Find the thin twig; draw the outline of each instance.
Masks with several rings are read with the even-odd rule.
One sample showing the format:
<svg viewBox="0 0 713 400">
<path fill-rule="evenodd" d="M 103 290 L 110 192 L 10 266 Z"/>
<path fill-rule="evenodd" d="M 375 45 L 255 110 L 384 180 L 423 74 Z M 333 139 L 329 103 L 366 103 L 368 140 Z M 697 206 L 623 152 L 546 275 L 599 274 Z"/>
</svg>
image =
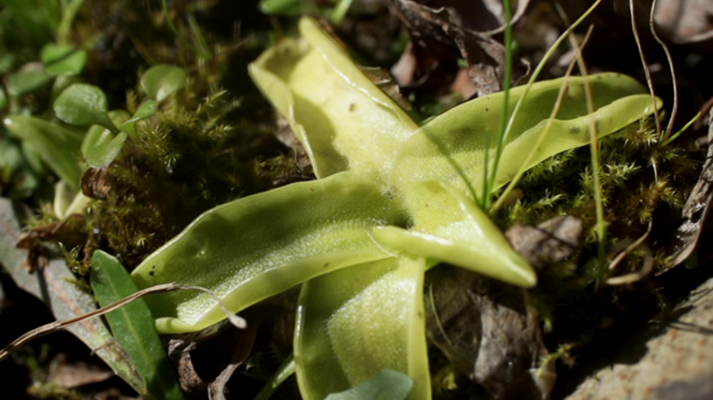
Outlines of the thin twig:
<svg viewBox="0 0 713 400">
<path fill-rule="evenodd" d="M 235 315 L 228 310 L 220 299 L 213 293 L 209 290 L 203 287 L 182 285 L 174 283 L 167 283 L 154 286 L 138 291 L 114 303 L 74 318 L 56 321 L 39 327 L 27 332 L 0 350 L 0 363 L 19 348 L 33 339 L 42 336 L 53 333 L 90 318 L 100 316 L 117 309 L 147 295 L 166 293 L 178 290 L 197 290 L 205 292 L 216 300 L 227 315 L 231 323 L 239 328 L 244 328 L 248 325 L 244 319 Z"/>
<path fill-rule="evenodd" d="M 650 273 L 653 269 L 653 257 L 649 248 L 645 245 L 645 251 L 647 252 L 643 267 L 639 271 L 626 275 L 609 278 L 605 281 L 608 285 L 620 285 L 629 283 L 633 283 L 642 279 Z M 625 257 L 638 247 L 642 246 L 652 230 L 653 224 L 653 220 L 650 220 L 646 232 L 637 240 L 630 245 L 615 258 L 610 264 L 608 268 L 609 270 L 613 270 Z M 658 169 L 654 159 L 652 157 L 651 161 L 654 177 L 654 183 L 659 181 Z"/>
<path fill-rule="evenodd" d="M 640 247 L 644 252 L 644 259 L 642 268 L 638 271 L 628 274 L 620 276 L 613 277 L 606 280 L 606 284 L 614 286 L 619 285 L 628 284 L 636 282 L 642 279 L 651 273 L 653 269 L 654 261 L 652 253 L 648 246 L 642 243 L 637 247 Z"/>
<path fill-rule="evenodd" d="M 503 141 L 507 138 L 521 107 L 529 93 L 530 88 L 537 78 L 544 67 L 547 60 L 549 60 L 554 52 L 559 46 L 590 13 L 600 4 L 602 0 L 597 0 L 571 25 L 558 38 L 548 50 L 542 60 L 534 70 L 522 95 L 516 104 L 511 115 L 503 137 Z M 524 172 L 525 164 L 523 166 L 516 177 L 516 179 L 513 179 L 493 206 L 488 210 L 492 214 L 502 206 L 509 194 L 513 189 Z"/>
<path fill-rule="evenodd" d="M 605 261 L 606 251 L 606 221 L 604 220 L 603 203 L 601 191 L 599 144 L 598 139 L 597 125 L 595 118 L 589 118 L 590 147 L 594 192 L 594 196 L 596 211 L 597 223 L 595 228 L 598 236 L 598 255 L 599 265 L 603 267 Z M 580 71 L 584 79 L 583 84 L 585 95 L 588 115 L 594 115 L 594 108 L 592 91 L 588 78 L 588 73 L 586 65 L 584 61 L 582 52 L 575 36 L 569 36 L 572 48 L 576 51 L 576 60 Z M 566 20 L 566 15 L 561 7 L 557 3 L 558 10 Z"/>
<path fill-rule="evenodd" d="M 437 308 L 436 307 L 433 295 L 433 286 L 431 283 L 429 286 L 429 297 L 430 303 L 437 327 L 449 346 L 453 346 L 453 344 L 448 336 L 445 331 L 439 317 Z"/>
<path fill-rule="evenodd" d="M 650 220 L 646 232 L 640 237 L 635 241 L 629 245 L 617 255 L 613 261 L 608 265 L 608 270 L 612 270 L 616 268 L 620 264 L 622 260 L 643 243 L 648 237 L 652 229 L 653 224 L 653 220 Z"/>
<path fill-rule="evenodd" d="M 573 59 L 570 63 L 567 70 L 564 75 L 564 81 L 559 91 L 551 113 L 543 130 L 536 143 L 533 147 L 536 149 L 540 147 L 547 137 L 549 133 L 561 106 L 568 87 L 568 80 L 576 63 L 576 59 Z M 525 172 L 535 154 L 535 151 L 529 153 L 521 168 L 517 172 L 506 189 L 491 210 L 492 213 L 505 203 L 499 199 L 504 199 L 511 191 Z M 595 27 L 591 24 L 581 45 L 582 49 L 586 45 Z"/>
<path fill-rule="evenodd" d="M 673 131 L 673 127 L 677 114 L 679 102 L 678 93 L 678 89 L 674 65 L 670 52 L 667 46 L 658 35 L 655 28 L 654 20 L 654 16 L 657 0 L 653 0 L 651 7 L 649 21 L 650 30 L 653 36 L 663 49 L 665 53 L 671 74 L 673 89 L 673 105 L 671 115 L 663 138 L 659 137 L 661 139 L 666 143 Z M 655 102 L 654 103 L 654 107 L 656 107 Z"/>
<path fill-rule="evenodd" d="M 631 24 L 634 37 L 640 57 L 645 75 L 647 84 L 651 95 L 654 109 L 657 136 L 661 139 L 662 132 L 658 108 L 656 101 L 654 88 L 650 72 L 643 49 L 637 27 L 636 26 L 634 6 L 634 0 L 629 0 Z"/>
<path fill-rule="evenodd" d="M 505 22 L 504 42 L 505 46 L 505 64 L 503 84 L 503 107 L 498 132 L 499 131 L 492 171 L 489 177 L 488 170 L 488 157 L 489 151 L 485 151 L 484 172 L 484 188 L 481 201 L 482 201 L 481 208 L 486 211 L 490 206 L 491 194 L 497 175 L 498 168 L 504 145 L 505 131 L 508 121 L 509 98 L 511 86 L 512 72 L 512 16 L 510 0 L 503 1 Z"/>
</svg>

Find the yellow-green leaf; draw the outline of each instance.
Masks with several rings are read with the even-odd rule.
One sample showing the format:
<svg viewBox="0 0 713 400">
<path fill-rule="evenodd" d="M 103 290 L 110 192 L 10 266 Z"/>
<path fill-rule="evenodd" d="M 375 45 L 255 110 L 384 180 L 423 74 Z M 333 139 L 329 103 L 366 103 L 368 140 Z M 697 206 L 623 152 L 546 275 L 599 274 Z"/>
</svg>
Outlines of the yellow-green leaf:
<svg viewBox="0 0 713 400">
<path fill-rule="evenodd" d="M 365 175 L 379 176 L 393 164 L 393 160 L 401 145 L 419 126 L 392 100 L 366 77 L 350 59 L 346 51 L 320 29 L 315 21 L 305 18 L 300 21 L 300 31 L 303 37 L 299 39 L 286 39 L 277 46 L 268 50 L 249 67 L 250 74 L 266 96 L 286 118 L 308 152 L 317 176 L 322 178 L 343 170 L 350 169 Z"/>
<path fill-rule="evenodd" d="M 405 214 L 395 201 L 382 194 L 380 185 L 344 172 L 323 180 L 303 182 L 231 202 L 210 210 L 199 217 L 178 236 L 146 259 L 132 274 L 139 289 L 170 282 L 187 283 L 208 288 L 221 297 L 231 311 L 237 312 L 255 303 L 314 277 L 351 265 L 384 258 L 390 256 L 370 236 L 369 229 L 376 225 L 405 223 Z M 213 299 L 201 293 L 182 291 L 153 296 L 146 300 L 158 321 L 159 330 L 165 333 L 195 331 L 225 319 L 225 315 Z"/>
<path fill-rule="evenodd" d="M 150 398 L 170 400 L 183 400 L 183 394 L 180 388 L 175 371 L 168 357 L 152 321 L 152 316 L 143 299 L 139 299 L 106 314 L 106 318 L 111 328 L 114 338 L 123 348 L 131 360 L 134 367 L 144 380 L 147 392 L 141 394 Z M 98 303 L 103 307 L 119 301 L 135 293 L 137 289 L 129 274 L 116 258 L 98 249 L 93 255 L 92 262 L 91 284 L 97 298 Z"/>
<path fill-rule="evenodd" d="M 414 224 L 409 230 L 392 226 L 374 227 L 374 236 L 387 246 L 406 252 L 457 265 L 512 284 L 525 287 L 533 287 L 536 283 L 536 274 L 528 262 L 513 249 L 500 230 L 479 207 L 463 194 L 446 183 L 434 181 L 428 181 L 413 186 L 406 197 L 410 214 L 413 218 Z"/>
<path fill-rule="evenodd" d="M 415 386 L 409 398 L 413 400 L 430 399 L 430 389 L 422 292 L 425 264 L 425 258 L 404 256 L 352 266 L 312 280 L 303 285 L 299 301 L 297 331 L 295 337 L 295 358 L 297 376 L 302 395 L 307 400 L 322 399 L 330 393 L 343 391 L 360 384 L 383 369 L 390 369 L 404 373 L 414 380 Z"/>
</svg>

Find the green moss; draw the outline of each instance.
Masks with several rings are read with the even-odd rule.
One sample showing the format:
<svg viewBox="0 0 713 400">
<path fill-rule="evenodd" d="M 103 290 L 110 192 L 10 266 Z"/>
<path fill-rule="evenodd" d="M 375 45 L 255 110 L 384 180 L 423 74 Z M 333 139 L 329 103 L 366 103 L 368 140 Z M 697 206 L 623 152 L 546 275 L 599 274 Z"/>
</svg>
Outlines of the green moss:
<svg viewBox="0 0 713 400">
<path fill-rule="evenodd" d="M 177 234 L 203 211 L 236 198 L 272 188 L 275 181 L 295 168 L 292 158 L 283 154 L 287 150 L 273 142 L 268 148 L 256 149 L 256 141 L 245 143 L 254 136 L 253 132 L 245 132 L 239 127 L 225 122 L 241 103 L 224 91 L 216 91 L 201 99 L 195 96 L 190 85 L 165 103 L 154 118 L 137 124 L 137 140 L 127 143 L 120 156 L 107 170 L 107 180 L 111 188 L 107 198 L 93 203 L 86 218 L 93 230 L 87 234 L 102 247 L 108 248 L 126 265 L 133 266 L 148 254 Z"/>
<path fill-rule="evenodd" d="M 643 233 L 655 212 L 662 206 L 680 210 L 685 200 L 686 188 L 691 186 L 696 174 L 696 164 L 687 150 L 679 147 L 658 147 L 655 133 L 648 123 L 636 124 L 616 134 L 601 139 L 602 155 L 601 188 L 610 235 L 613 242 L 628 236 L 634 237 Z M 593 181 L 589 158 L 589 149 L 583 148 L 563 153 L 541 163 L 526 174 L 518 186 L 523 195 L 514 205 L 498 214 L 496 218 L 501 227 L 506 228 L 517 222 L 535 224 L 558 215 L 571 215 L 584 220 L 585 231 L 590 230 L 596 222 L 593 218 Z"/>
<path fill-rule="evenodd" d="M 245 7 L 219 3 L 194 4 L 187 2 L 170 2 L 168 15 L 164 14 L 160 2 L 147 3 L 134 0 L 106 1 L 87 0 L 80 9 L 71 32 L 70 41 L 87 49 L 88 61 L 80 79 L 101 87 L 107 94 L 112 108 L 124 108 L 133 113 L 147 97 L 137 82 L 139 77 L 150 65 L 161 63 L 181 66 L 189 72 L 189 79 L 184 89 L 162 102 L 156 115 L 136 124 L 136 140 L 127 142 L 118 158 L 107 169 L 102 183 L 111 187 L 106 197 L 92 202 L 85 217 L 72 223 L 71 230 L 82 239 L 64 245 L 64 254 L 75 272 L 86 273 L 86 260 L 97 247 L 113 253 L 128 267 L 133 267 L 146 255 L 170 239 L 201 213 L 216 205 L 297 179 L 309 178 L 297 166 L 289 150 L 271 136 L 276 127 L 266 122 L 266 100 L 253 101 L 258 92 L 249 82 L 244 66 L 254 47 L 260 47 L 262 35 L 246 41 L 236 40 L 234 30 L 222 31 L 220 26 L 234 26 L 228 21 L 191 27 L 190 20 L 209 17 L 213 20 L 227 18 L 237 21 L 248 20 L 248 13 L 234 15 L 220 11 L 222 7 Z M 23 99 L 34 114 L 51 116 L 50 99 L 27 96 Z M 29 229 L 41 229 L 57 222 L 48 204 L 37 217 L 28 223 Z M 203 44 L 199 52 L 193 43 L 198 38 Z M 252 29 L 253 22 L 245 24 L 245 34 Z M 167 18 L 171 18 L 175 31 L 169 25 Z M 56 237 L 46 240 L 64 240 Z"/>
<path fill-rule="evenodd" d="M 680 145 L 663 147 L 658 144 L 652 122 L 648 120 L 601 139 L 601 178 L 608 240 L 607 263 L 611 262 L 625 246 L 645 235 L 652 220 L 653 230 L 641 246 L 628 254 L 613 271 L 600 268 L 597 259 L 597 238 L 594 232 L 595 220 L 593 189 L 589 149 L 584 148 L 564 153 L 542 163 L 527 173 L 518 186 L 523 197 L 497 215 L 497 222 L 504 230 L 516 223 L 538 224 L 558 215 L 571 215 L 584 221 L 582 244 L 568 260 L 548 267 L 539 272 L 538 286 L 532 291 L 532 301 L 544 324 L 550 349 L 556 349 L 550 357 L 570 360 L 604 329 L 623 322 L 619 320 L 626 311 L 648 303 L 653 308 L 661 299 L 652 275 L 634 284 L 615 286 L 604 284 L 607 277 L 640 271 L 645 261 L 653 259 L 654 272 L 668 266 L 670 259 L 670 231 L 675 228 L 686 197 L 697 179 L 700 155 L 697 150 Z"/>
</svg>

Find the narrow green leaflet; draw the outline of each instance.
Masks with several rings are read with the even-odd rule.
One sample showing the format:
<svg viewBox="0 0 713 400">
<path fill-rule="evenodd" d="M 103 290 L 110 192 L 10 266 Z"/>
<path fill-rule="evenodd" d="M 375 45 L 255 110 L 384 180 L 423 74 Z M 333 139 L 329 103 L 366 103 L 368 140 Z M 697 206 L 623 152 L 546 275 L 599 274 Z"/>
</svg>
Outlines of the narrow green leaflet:
<svg viewBox="0 0 713 400">
<path fill-rule="evenodd" d="M 76 283 L 76 279 L 65 262 L 56 259 L 40 270 L 31 273 L 22 268 L 28 252 L 15 247 L 22 232 L 19 222 L 28 218 L 29 212 L 6 198 L 0 198 L 0 224 L 3 228 L 3 233 L 0 237 L 0 264 L 19 287 L 46 303 L 56 319 L 61 320 L 72 319 L 96 310 L 96 301 L 91 295 L 80 289 Z M 83 342 L 114 371 L 138 392 L 143 394 L 146 390 L 144 383 L 123 352 L 115 343 L 109 331 L 100 318 L 93 318 L 68 327 L 67 330 Z"/>
<path fill-rule="evenodd" d="M 141 84 L 148 96 L 159 102 L 161 101 L 184 86 L 187 76 L 185 69 L 170 65 L 156 65 L 145 72 L 141 77 Z"/>
<path fill-rule="evenodd" d="M 147 100 L 141 104 L 134 114 L 127 120 L 118 125 L 121 130 L 127 133 L 129 138 L 136 141 L 135 125 L 136 121 L 143 119 L 148 118 L 155 115 L 157 109 L 157 105 L 156 101 L 152 100 Z M 111 111 L 110 114 L 111 117 Z"/>
<path fill-rule="evenodd" d="M 184 398 L 177 380 L 175 370 L 166 354 L 162 343 L 155 328 L 151 314 L 141 298 L 105 315 L 116 341 L 122 346 L 133 363 L 136 370 L 144 380 L 147 392 L 141 395 L 156 399 L 179 400 Z M 93 255 L 92 262 L 91 284 L 100 305 L 105 306 L 116 302 L 136 292 L 137 289 L 126 269 L 112 256 L 98 249 Z"/>
<path fill-rule="evenodd" d="M 106 96 L 100 88 L 92 85 L 76 83 L 70 86 L 61 93 L 55 101 L 53 107 L 58 118 L 67 123 L 72 125 L 81 126 L 100 125 L 114 132 L 119 132 L 107 114 L 108 110 L 108 104 Z"/>
<path fill-rule="evenodd" d="M 302 4 L 301 0 L 261 0 L 258 5 L 261 12 L 268 15 L 299 15 L 302 11 Z"/>
<path fill-rule="evenodd" d="M 414 386 L 414 382 L 409 376 L 394 370 L 384 369 L 362 383 L 344 392 L 330 394 L 325 400 L 406 400 Z"/>
<path fill-rule="evenodd" d="M 382 194 L 380 186 L 349 174 L 337 174 L 327 179 L 298 183 L 222 205 L 201 215 L 177 237 L 150 256 L 132 273 L 139 289 L 170 282 L 186 282 L 208 288 L 221 297 L 231 311 L 237 312 L 257 302 L 307 280 L 343 267 L 384 258 L 390 256 L 370 237 L 369 228 L 386 224 L 404 225 L 406 221 L 405 213 L 394 200 Z M 202 293 L 184 291 L 152 296 L 146 300 L 157 320 L 161 332 L 182 332 L 199 330 L 225 318 L 224 314 L 213 299 Z"/>
<path fill-rule="evenodd" d="M 41 68 L 30 68 L 8 75 L 6 79 L 6 86 L 8 94 L 12 97 L 17 97 L 31 92 L 51 82 L 53 77 L 48 74 Z"/>
<path fill-rule="evenodd" d="M 15 136 L 30 143 L 40 154 L 42 158 L 57 175 L 74 189 L 78 191 L 82 170 L 78 163 L 82 136 L 65 128 L 34 117 L 15 115 L 5 117 L 4 122 L 7 129 Z"/>
<path fill-rule="evenodd" d="M 141 104 L 134 114 L 130 119 L 125 122 L 125 124 L 134 122 L 141 119 L 147 118 L 154 115 L 157 107 L 156 102 L 152 100 L 148 100 Z"/>
<path fill-rule="evenodd" d="M 116 137 L 110 138 L 107 140 L 102 140 L 95 145 L 87 154 L 86 162 L 93 167 L 104 167 L 109 165 L 117 157 L 120 152 L 122 147 L 128 136 L 126 132 L 120 132 Z"/>
<path fill-rule="evenodd" d="M 81 147 L 82 153 L 87 164 L 93 167 L 101 167 L 108 166 L 119 154 L 128 135 L 123 131 L 115 136 L 112 132 L 100 125 L 92 125 L 88 130 L 84 137 Z M 131 115 L 126 110 L 111 110 L 107 114 L 114 125 L 121 125 L 127 123 Z"/>
<path fill-rule="evenodd" d="M 330 393 L 339 392 L 362 383 L 383 369 L 393 369 L 411 377 L 416 385 L 409 399 L 430 399 L 430 390 L 422 292 L 425 264 L 424 258 L 403 256 L 349 267 L 312 280 L 303 285 L 299 301 L 297 331 L 295 335 L 295 351 L 296 371 L 302 395 L 306 400 L 322 399 Z"/>
<path fill-rule="evenodd" d="M 40 58 L 45 67 L 45 72 L 51 75 L 78 75 L 82 71 L 86 61 L 87 55 L 85 51 L 69 45 L 53 44 L 47 44 L 41 49 Z"/>
</svg>

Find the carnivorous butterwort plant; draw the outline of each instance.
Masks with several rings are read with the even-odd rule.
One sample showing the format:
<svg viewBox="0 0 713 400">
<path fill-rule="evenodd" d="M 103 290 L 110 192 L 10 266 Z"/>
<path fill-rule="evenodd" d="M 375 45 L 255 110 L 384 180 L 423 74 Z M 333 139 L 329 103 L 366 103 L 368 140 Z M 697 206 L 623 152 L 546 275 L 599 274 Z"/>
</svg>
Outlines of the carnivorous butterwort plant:
<svg viewBox="0 0 713 400">
<path fill-rule="evenodd" d="M 318 179 L 289 185 L 228 203 L 205 212 L 176 237 L 145 260 L 132 274 L 140 289 L 169 281 L 211 288 L 235 312 L 301 283 L 294 351 L 299 386 L 305 399 L 323 399 L 327 394 L 349 389 L 385 368 L 403 372 L 415 380 L 412 399 L 430 399 L 422 291 L 424 270 L 443 261 L 525 288 L 536 285 L 536 274 L 476 203 L 483 185 L 485 154 L 494 152 L 501 112 L 513 113 L 514 104 L 526 94 L 523 87 L 510 90 L 511 106 L 504 111 L 501 93 L 487 96 L 463 104 L 421 125 L 368 79 L 350 59 L 347 53 L 310 18 L 300 21 L 300 38 L 286 39 L 268 50 L 248 68 L 254 81 L 285 118 L 306 149 Z M 557 153 L 589 143 L 589 123 L 594 120 L 600 136 L 612 133 L 652 112 L 652 100 L 641 85 L 626 75 L 603 74 L 584 78 L 561 79 L 532 84 L 509 130 L 493 187 L 502 186 L 522 168 L 528 168 Z M 196 331 L 224 319 L 223 312 L 209 296 L 188 291 L 159 295 L 147 300 L 161 333 Z M 545 140 L 539 141 L 561 87 L 567 88 L 564 101 Z M 592 87 L 595 112 L 588 115 L 583 85 Z"/>
</svg>

